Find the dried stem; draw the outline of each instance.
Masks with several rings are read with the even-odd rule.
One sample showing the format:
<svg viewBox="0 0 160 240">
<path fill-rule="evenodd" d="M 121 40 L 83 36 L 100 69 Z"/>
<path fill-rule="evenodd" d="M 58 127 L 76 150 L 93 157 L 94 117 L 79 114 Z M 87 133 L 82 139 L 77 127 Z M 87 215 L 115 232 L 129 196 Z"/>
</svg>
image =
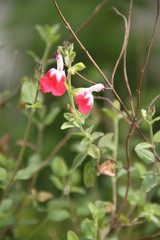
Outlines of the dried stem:
<svg viewBox="0 0 160 240">
<path fill-rule="evenodd" d="M 140 240 L 148 240 L 160 237 L 160 232 L 155 233 L 147 236 L 145 236 L 137 239 Z"/>
<path fill-rule="evenodd" d="M 92 20 L 99 12 L 104 6 L 107 2 L 109 0 L 103 0 L 101 3 L 96 6 L 93 12 L 85 22 L 78 28 L 75 32 L 76 35 L 84 29 Z M 73 37 L 72 33 L 66 40 L 70 41 Z"/>
<path fill-rule="evenodd" d="M 126 42 L 124 50 L 124 63 L 123 61 L 124 76 L 125 80 L 129 95 L 130 99 L 130 103 L 133 116 L 134 119 L 135 115 L 133 103 L 132 93 L 130 87 L 127 74 L 126 65 L 126 61 L 127 49 L 129 36 L 130 30 L 130 28 L 131 14 L 132 10 L 133 0 L 131 0 L 130 3 L 129 9 L 128 22 L 126 31 L 125 36 L 126 34 Z"/>
<path fill-rule="evenodd" d="M 127 203 L 128 194 L 130 185 L 130 161 L 129 146 L 129 141 L 131 136 L 132 136 L 134 128 L 134 124 L 133 122 L 129 132 L 127 136 L 126 143 L 126 150 L 127 164 L 127 168 L 126 166 L 127 172 L 127 183 L 125 196 L 120 208 L 117 215 L 116 223 L 117 223 Z"/>
<path fill-rule="evenodd" d="M 160 12 L 160 1 L 158 0 L 157 1 L 157 12 L 154 26 L 153 30 L 148 46 L 148 48 L 145 60 L 141 70 L 139 80 L 137 92 L 137 103 L 136 116 L 137 118 L 139 110 L 140 104 L 140 95 L 142 82 L 144 74 L 148 61 L 150 54 L 150 50 L 151 52 L 152 45 L 155 35 L 158 23 L 159 16 Z"/>
<path fill-rule="evenodd" d="M 42 170 L 43 168 L 47 166 L 56 154 L 65 144 L 71 137 L 73 132 L 73 131 L 72 129 L 69 133 L 68 131 L 68 135 L 67 133 L 66 136 L 61 140 L 57 144 L 54 148 L 53 150 L 48 157 L 42 164 L 38 170 L 37 169 L 36 174 Z"/>
<path fill-rule="evenodd" d="M 75 33 L 72 29 L 68 22 L 66 20 L 64 16 L 58 6 L 56 0 L 53 0 L 55 6 L 59 14 L 66 26 L 69 30 L 81 48 L 85 53 L 89 59 L 95 67 L 99 72 L 107 84 L 110 88 L 117 99 L 120 103 L 130 119 L 131 121 L 132 119 L 132 118 L 128 110 L 119 96 L 111 84 L 108 79 L 100 68 L 94 60 L 89 53 L 85 48 L 78 38 Z"/>
<path fill-rule="evenodd" d="M 5 100 L 0 101 L 0 107 L 4 107 L 7 103 L 19 93 L 21 89 L 21 86 L 18 86 L 17 89 L 16 89 L 13 91 L 12 92 L 9 96 L 4 99 Z"/>
<path fill-rule="evenodd" d="M 107 102 L 115 109 L 120 113 L 126 122 L 130 125 L 131 123 L 127 118 L 125 114 L 115 106 L 113 102 L 108 98 L 100 96 L 94 96 L 95 100 L 96 99 L 102 100 Z"/>
<path fill-rule="evenodd" d="M 88 25 L 94 18 L 104 6 L 107 2 L 109 0 L 104 0 L 99 4 L 97 5 L 92 13 L 88 19 L 76 30 L 75 31 L 76 36 L 79 32 L 80 33 L 84 28 L 86 28 Z M 73 37 L 73 36 L 71 33 L 69 37 L 64 40 L 66 41 L 70 41 Z M 55 52 L 51 54 L 50 57 L 55 56 Z"/>
<path fill-rule="evenodd" d="M 122 57 L 126 46 L 127 36 L 127 25 L 128 25 L 126 17 L 122 14 L 114 7 L 113 9 L 117 14 L 118 15 L 122 17 L 124 21 L 125 27 L 125 31 L 124 40 L 123 44 L 122 49 L 119 56 L 117 60 L 113 71 L 111 80 L 111 84 L 114 85 L 114 78 L 117 68 Z"/>
<path fill-rule="evenodd" d="M 29 134 L 32 122 L 33 117 L 35 112 L 35 109 L 32 108 L 30 114 L 27 126 L 25 132 L 24 137 L 23 144 L 20 151 L 16 164 L 15 168 L 11 177 L 6 187 L 6 188 L 3 193 L 1 200 L 2 201 L 8 193 L 9 190 L 11 186 L 18 171 L 23 159 L 24 152 L 26 147 L 27 141 Z M 38 96 L 38 94 L 39 90 L 37 90 L 34 103 L 36 103 Z"/>
<path fill-rule="evenodd" d="M 126 68 L 126 58 L 128 42 L 130 30 L 131 13 L 132 9 L 133 1 L 131 0 L 129 8 L 128 22 L 126 18 L 126 17 L 122 14 L 115 8 L 112 9 L 117 13 L 117 14 L 123 18 L 125 26 L 125 32 L 123 44 L 121 52 L 118 58 L 113 71 L 112 76 L 111 84 L 114 85 L 114 78 L 117 68 L 122 57 L 124 55 L 123 67 L 124 71 L 124 76 L 126 84 L 130 98 L 131 110 L 132 110 L 133 118 L 135 115 L 134 110 L 131 90 L 129 85 L 127 73 Z"/>
<path fill-rule="evenodd" d="M 159 95 L 155 97 L 149 105 L 148 107 L 152 107 L 155 102 L 160 98 L 160 95 Z"/>
<path fill-rule="evenodd" d="M 56 0 L 53 0 L 54 3 L 57 10 L 59 14 L 66 26 L 69 30 L 77 42 L 81 48 L 85 53 L 93 64 L 97 69 L 105 81 L 108 85 L 110 88 L 111 86 L 111 85 L 109 81 L 105 75 L 97 64 L 86 49 L 81 42 L 75 33 L 72 29 L 70 25 L 66 20 L 64 16 L 58 6 Z"/>
</svg>

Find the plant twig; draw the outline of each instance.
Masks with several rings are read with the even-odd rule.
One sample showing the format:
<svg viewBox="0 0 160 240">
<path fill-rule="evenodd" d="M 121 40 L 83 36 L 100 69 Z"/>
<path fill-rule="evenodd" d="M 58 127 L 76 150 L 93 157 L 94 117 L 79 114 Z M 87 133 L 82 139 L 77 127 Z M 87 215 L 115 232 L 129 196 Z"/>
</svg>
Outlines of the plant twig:
<svg viewBox="0 0 160 240">
<path fill-rule="evenodd" d="M 117 215 L 116 223 L 118 222 L 121 215 L 127 203 L 128 193 L 129 193 L 130 181 L 130 161 L 129 146 L 129 141 L 131 136 L 132 136 L 134 128 L 134 124 L 133 122 L 129 132 L 127 136 L 126 143 L 126 150 L 127 164 L 127 168 L 126 166 L 127 172 L 127 183 L 125 196 L 122 203 Z"/>
<path fill-rule="evenodd" d="M 108 98 L 100 96 L 94 96 L 95 100 L 96 99 L 102 100 L 107 102 L 115 109 L 120 113 L 126 122 L 130 125 L 131 123 L 127 118 L 125 114 L 119 109 L 115 106 L 113 102 Z"/>
<path fill-rule="evenodd" d="M 130 3 L 129 9 L 128 22 L 126 31 L 125 36 L 126 34 L 126 42 L 124 50 L 124 59 L 123 64 L 124 76 L 125 80 L 129 95 L 130 99 L 130 103 L 133 116 L 134 119 L 135 115 L 133 103 L 132 93 L 130 87 L 127 74 L 126 65 L 126 58 L 127 52 L 128 42 L 130 30 L 130 28 L 131 14 L 132 10 L 133 0 L 131 0 Z"/>
<path fill-rule="evenodd" d="M 104 6 L 107 2 L 109 0 L 104 0 L 99 4 L 97 5 L 92 13 L 86 21 L 78 28 L 75 32 L 76 35 L 84 29 L 92 20 L 99 12 Z M 73 37 L 73 35 L 72 34 L 65 40 L 70 41 Z"/>
<path fill-rule="evenodd" d="M 3 107 L 13 98 L 20 92 L 21 86 L 18 86 L 17 89 L 16 89 L 13 91 L 12 92 L 9 96 L 0 101 L 0 107 Z"/>
<path fill-rule="evenodd" d="M 154 26 L 153 30 L 148 46 L 148 48 L 145 60 L 141 70 L 139 80 L 137 92 L 137 101 L 136 116 L 137 118 L 138 114 L 140 105 L 140 95 L 142 82 L 145 70 L 147 65 L 151 50 L 153 41 L 155 36 L 156 31 L 158 23 L 158 21 L 160 13 L 160 0 L 157 0 L 157 12 Z"/>
<path fill-rule="evenodd" d="M 124 104 L 122 100 L 117 93 L 110 82 L 109 81 L 108 79 L 100 68 L 94 60 L 86 49 L 81 42 L 74 32 L 69 24 L 62 13 L 57 4 L 56 0 L 53 0 L 55 6 L 59 14 L 66 26 L 69 30 L 81 48 L 85 53 L 89 59 L 95 67 L 99 72 L 104 80 L 107 84 L 107 85 L 112 91 L 115 96 L 120 103 L 130 119 L 131 120 L 132 120 L 132 116 L 130 114 L 128 110 Z"/>
<path fill-rule="evenodd" d="M 127 25 L 128 25 L 126 17 L 122 14 L 114 7 L 113 9 L 117 14 L 118 15 L 122 17 L 124 21 L 125 27 L 125 31 L 123 45 L 119 56 L 117 60 L 114 68 L 112 74 L 111 80 L 111 84 L 114 85 L 114 78 L 117 68 L 122 57 L 126 46 L 127 36 Z"/>
<path fill-rule="evenodd" d="M 65 144 L 71 137 L 73 132 L 73 130 L 69 131 L 71 132 L 68 132 L 62 140 L 60 140 L 54 148 L 53 150 L 48 157 L 49 158 L 46 158 L 38 170 L 33 174 L 36 174 L 42 170 L 43 168 L 47 166 L 56 154 Z"/>
<path fill-rule="evenodd" d="M 66 26 L 69 30 L 77 42 L 81 48 L 85 53 L 96 68 L 99 72 L 105 81 L 108 85 L 110 88 L 111 86 L 111 85 L 108 79 L 97 64 L 86 49 L 81 42 L 75 33 L 72 29 L 70 25 L 66 20 L 59 7 L 58 6 L 57 2 L 55 1 L 57 0 L 53 0 L 55 6 L 59 14 Z"/>
<path fill-rule="evenodd" d="M 13 182 L 19 168 L 23 159 L 24 152 L 26 147 L 27 141 L 31 126 L 33 117 L 35 112 L 35 109 L 32 108 L 30 114 L 28 122 L 25 133 L 24 137 L 23 144 L 20 151 L 16 164 L 15 168 L 11 177 L 6 187 L 6 188 L 3 193 L 1 200 L 2 201 L 7 194 Z M 39 90 L 37 90 L 35 98 L 35 101 L 34 102 L 36 103 L 38 96 L 38 94 Z"/>
<path fill-rule="evenodd" d="M 160 232 L 159 232 L 146 236 L 138 238 L 138 240 L 148 240 L 160 237 Z"/>
</svg>

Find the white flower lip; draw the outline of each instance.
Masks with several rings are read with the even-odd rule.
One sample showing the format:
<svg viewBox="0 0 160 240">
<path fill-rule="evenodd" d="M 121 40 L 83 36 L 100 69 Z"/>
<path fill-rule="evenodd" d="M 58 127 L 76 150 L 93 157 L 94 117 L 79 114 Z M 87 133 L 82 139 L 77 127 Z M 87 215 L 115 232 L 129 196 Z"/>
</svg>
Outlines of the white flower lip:
<svg viewBox="0 0 160 240">
<path fill-rule="evenodd" d="M 63 71 L 64 66 L 63 59 L 62 55 L 59 53 L 58 53 L 56 57 L 57 63 L 57 70 L 59 71 Z"/>
<path fill-rule="evenodd" d="M 103 91 L 105 88 L 103 84 L 99 83 L 100 84 L 96 84 L 88 88 L 89 91 L 92 92 L 94 91 L 97 92 Z"/>
</svg>

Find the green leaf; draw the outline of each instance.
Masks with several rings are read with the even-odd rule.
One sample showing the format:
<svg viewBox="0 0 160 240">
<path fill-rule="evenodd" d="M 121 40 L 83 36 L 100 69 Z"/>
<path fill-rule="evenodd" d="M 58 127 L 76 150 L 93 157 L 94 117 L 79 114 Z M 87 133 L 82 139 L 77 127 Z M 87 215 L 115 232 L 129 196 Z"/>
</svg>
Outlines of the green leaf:
<svg viewBox="0 0 160 240">
<path fill-rule="evenodd" d="M 154 142 L 160 142 L 160 131 L 158 131 L 154 136 Z"/>
<path fill-rule="evenodd" d="M 69 231 L 67 234 L 67 240 L 79 240 L 79 239 L 76 234 L 72 231 Z"/>
<path fill-rule="evenodd" d="M 27 103 L 33 105 L 35 103 L 35 99 L 37 91 L 37 88 L 35 84 L 31 82 L 27 82 L 29 81 L 25 82 L 24 82 L 21 89 L 21 98 L 22 102 Z"/>
<path fill-rule="evenodd" d="M 86 190 L 85 189 L 81 187 L 73 186 L 72 188 L 71 186 L 70 192 L 72 193 L 85 194 L 86 192 Z"/>
<path fill-rule="evenodd" d="M 33 174 L 38 170 L 40 166 L 37 164 L 32 164 L 27 167 L 18 171 L 15 178 L 17 180 L 26 180 L 32 177 Z"/>
<path fill-rule="evenodd" d="M 144 210 L 144 211 L 153 215 L 160 216 L 160 205 L 155 203 L 147 203 L 146 205 L 145 203 Z"/>
<path fill-rule="evenodd" d="M 0 215 L 1 215 L 6 212 L 9 211 L 12 206 L 13 202 L 13 200 L 11 199 L 5 199 L 5 201 L 4 199 L 0 205 Z"/>
<path fill-rule="evenodd" d="M 140 200 L 141 196 L 141 194 L 137 191 L 132 188 L 130 188 L 128 194 L 128 202 L 133 206 L 137 206 Z M 126 187 L 124 186 L 120 186 L 118 189 L 118 194 L 123 198 L 125 197 L 126 191 Z"/>
<path fill-rule="evenodd" d="M 101 132 L 95 132 L 93 133 L 92 133 L 91 137 L 91 141 L 94 141 L 100 137 L 101 137 L 105 134 Z"/>
<path fill-rule="evenodd" d="M 82 231 L 85 237 L 86 238 L 91 240 L 96 239 L 96 228 L 95 221 L 87 219 L 86 219 L 82 222 L 81 227 Z"/>
<path fill-rule="evenodd" d="M 27 53 L 28 55 L 32 57 L 35 62 L 36 63 L 40 63 L 40 58 L 36 55 L 37 54 L 32 51 L 28 50 Z"/>
<path fill-rule="evenodd" d="M 94 158 L 97 159 L 99 159 L 100 155 L 100 153 L 99 149 L 96 145 L 92 144 L 89 144 L 88 149 L 88 153 L 87 151 L 88 155 L 89 155 Z"/>
<path fill-rule="evenodd" d="M 68 129 L 66 128 L 71 128 L 75 127 L 72 123 L 68 122 L 64 122 L 61 127 L 61 130 Z"/>
<path fill-rule="evenodd" d="M 58 107 L 52 107 L 48 114 L 47 115 L 44 120 L 44 125 L 47 126 L 51 125 L 53 123 L 57 116 L 60 112 L 60 108 Z"/>
<path fill-rule="evenodd" d="M 68 69 L 68 72 L 73 75 L 77 73 L 78 71 L 82 71 L 85 67 L 85 65 L 81 62 L 78 63 Z"/>
<path fill-rule="evenodd" d="M 73 161 L 72 168 L 75 172 L 76 168 L 78 168 L 83 162 L 87 156 L 87 154 L 85 153 L 79 153 L 74 159 Z"/>
<path fill-rule="evenodd" d="M 105 112 L 110 119 L 114 121 L 116 116 L 117 116 L 113 110 L 111 109 L 104 108 L 103 111 L 104 112 Z"/>
<path fill-rule="evenodd" d="M 65 220 L 70 218 L 70 215 L 68 211 L 66 210 L 60 210 L 60 209 L 58 210 L 54 209 L 54 210 L 49 212 L 48 215 L 48 217 L 47 217 L 49 221 L 57 222 L 61 222 Z"/>
<path fill-rule="evenodd" d="M 8 160 L 5 156 L 0 153 L 0 166 L 2 166 L 7 167 L 8 165 Z"/>
<path fill-rule="evenodd" d="M 107 133 L 109 134 L 105 134 L 102 138 L 101 137 L 98 143 L 98 146 L 101 148 L 107 148 L 113 151 L 114 149 L 113 136 L 115 135 L 112 133 Z"/>
<path fill-rule="evenodd" d="M 157 117 L 150 122 L 152 124 L 157 121 L 160 121 L 160 116 Z"/>
<path fill-rule="evenodd" d="M 143 143 L 139 143 L 135 148 L 135 151 L 137 151 L 141 149 L 146 149 L 147 147 L 147 149 L 152 147 L 152 144 L 145 142 L 141 142 Z"/>
<path fill-rule="evenodd" d="M 26 104 L 25 107 L 25 109 L 34 108 L 32 109 L 42 108 L 42 104 L 40 102 L 36 102 L 35 104 L 30 105 Z"/>
<path fill-rule="evenodd" d="M 37 25 L 35 26 L 41 38 L 48 44 L 48 43 L 51 44 L 55 43 L 59 38 L 59 33 L 58 35 L 59 28 L 59 24 L 56 24 L 52 26 L 44 25 Z"/>
<path fill-rule="evenodd" d="M 157 179 L 153 172 L 149 172 L 145 174 L 141 177 L 144 179 L 142 183 L 142 191 L 144 192 L 148 192 L 154 188 L 157 184 Z"/>
<path fill-rule="evenodd" d="M 63 191 L 64 189 L 64 187 L 61 181 L 58 177 L 54 176 L 51 176 L 50 178 L 53 183 L 58 190 Z"/>
<path fill-rule="evenodd" d="M 51 162 L 51 168 L 54 174 L 59 177 L 63 177 L 67 175 L 68 171 L 67 165 L 66 164 L 63 158 L 59 156 L 56 156 L 56 158 L 55 156 Z"/>
<path fill-rule="evenodd" d="M 135 148 L 136 153 L 139 157 L 139 158 L 145 162 L 146 163 L 150 164 L 154 162 L 154 154 L 150 151 L 145 148 L 149 148 L 153 146 L 152 145 L 148 143 L 142 143 L 138 144 Z"/>
<path fill-rule="evenodd" d="M 151 222 L 152 222 L 158 226 L 159 228 L 160 226 L 160 220 L 158 218 L 151 214 L 146 212 L 142 212 L 140 215 L 140 217 L 142 217 L 146 219 L 146 221 Z"/>
<path fill-rule="evenodd" d="M 4 168 L 0 168 L 0 181 L 5 181 L 7 178 L 7 172 Z"/>
<path fill-rule="evenodd" d="M 64 113 L 64 118 L 68 121 L 72 121 L 73 119 L 73 114 L 66 112 L 68 113 Z"/>
<path fill-rule="evenodd" d="M 104 205 L 104 203 L 100 201 L 98 202 L 95 203 L 97 204 L 89 203 L 88 206 L 90 211 L 94 219 L 99 221 L 103 219 L 105 215 L 106 211 Z"/>
<path fill-rule="evenodd" d="M 83 177 L 85 186 L 88 188 L 92 186 L 93 186 L 93 184 L 96 178 L 97 174 L 96 168 L 92 161 L 91 161 L 87 163 L 84 168 Z"/>
</svg>

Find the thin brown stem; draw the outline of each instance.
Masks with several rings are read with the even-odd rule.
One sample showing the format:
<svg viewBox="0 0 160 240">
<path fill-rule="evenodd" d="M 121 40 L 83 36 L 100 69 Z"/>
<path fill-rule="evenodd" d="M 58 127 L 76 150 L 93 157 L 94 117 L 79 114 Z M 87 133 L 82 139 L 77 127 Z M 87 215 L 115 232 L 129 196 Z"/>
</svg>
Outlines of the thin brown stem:
<svg viewBox="0 0 160 240">
<path fill-rule="evenodd" d="M 57 2 L 55 1 L 57 0 L 53 0 L 55 6 L 59 14 L 66 26 L 69 30 L 77 42 L 81 48 L 85 53 L 92 63 L 96 68 L 99 72 L 105 81 L 108 85 L 110 88 L 111 86 L 111 85 L 108 79 L 100 68 L 91 56 L 84 46 L 79 39 L 75 33 L 72 29 L 70 25 L 66 20 L 59 7 L 58 6 Z"/>
<path fill-rule="evenodd" d="M 136 116 L 137 118 L 138 114 L 140 105 L 140 95 L 142 82 L 145 70 L 147 65 L 151 50 L 152 46 L 156 31 L 158 23 L 159 16 L 160 12 L 160 0 L 157 0 L 157 12 L 154 26 L 153 30 L 148 46 L 146 57 L 143 65 L 141 70 L 138 84 L 137 95 L 137 101 Z"/>
<path fill-rule="evenodd" d="M 155 102 L 160 98 L 160 95 L 159 95 L 155 97 L 149 105 L 149 107 L 152 107 Z"/>
<path fill-rule="evenodd" d="M 76 75 L 78 76 L 87 82 L 92 83 L 90 84 L 95 84 L 97 83 L 93 81 L 86 78 L 77 72 Z"/>
<path fill-rule="evenodd" d="M 23 144 L 19 153 L 19 155 L 13 172 L 3 193 L 1 200 L 2 201 L 8 193 L 9 190 L 14 181 L 16 175 L 21 165 L 23 158 L 27 142 L 27 140 L 29 135 L 32 122 L 33 117 L 35 112 L 35 109 L 32 108 L 30 113 L 27 125 L 24 136 Z M 36 103 L 38 96 L 39 91 L 37 88 L 37 90 L 34 103 Z"/>
<path fill-rule="evenodd" d="M 56 154 L 66 143 L 71 137 L 73 132 L 73 131 L 72 129 L 69 133 L 68 131 L 68 135 L 67 133 L 64 138 L 58 142 L 56 146 L 55 146 L 53 150 L 48 157 L 49 158 L 46 158 L 40 167 L 36 172 L 36 174 L 39 172 L 48 165 L 53 158 Z"/>
<path fill-rule="evenodd" d="M 130 28 L 131 14 L 132 10 L 133 0 L 131 0 L 130 3 L 129 9 L 128 22 L 126 32 L 126 43 L 124 51 L 124 59 L 123 64 L 124 76 L 125 80 L 129 95 L 130 99 L 130 103 L 133 116 L 134 119 L 135 115 L 133 103 L 132 93 L 130 87 L 127 74 L 126 65 L 126 58 L 127 52 L 128 42 L 130 30 Z"/>
<path fill-rule="evenodd" d="M 116 15 L 118 15 L 122 17 L 124 21 L 125 27 L 125 31 L 123 45 L 119 56 L 117 60 L 113 71 L 111 80 L 111 84 L 114 85 L 114 77 L 120 61 L 122 57 L 126 46 L 127 36 L 127 25 L 128 25 L 126 17 L 122 14 L 115 8 L 112 9 L 118 14 Z"/>
<path fill-rule="evenodd" d="M 89 59 L 95 67 L 98 70 L 102 77 L 110 88 L 117 99 L 120 103 L 127 114 L 132 121 L 132 118 L 128 110 L 124 104 L 122 100 L 117 93 L 111 84 L 108 79 L 100 68 L 94 60 L 89 53 L 85 48 L 78 38 L 75 33 L 72 29 L 68 22 L 66 20 L 64 16 L 58 6 L 56 0 L 53 0 L 55 6 L 59 14 L 66 26 L 69 30 L 81 48 L 85 53 Z"/>
<path fill-rule="evenodd" d="M 100 96 L 94 96 L 95 99 L 97 99 L 105 101 L 109 103 L 113 108 L 117 110 L 117 112 L 119 112 L 127 123 L 130 125 L 131 123 L 127 118 L 125 114 L 119 109 L 115 106 L 113 102 L 108 98 Z"/>
<path fill-rule="evenodd" d="M 4 99 L 0 101 L 0 107 L 3 107 L 13 98 L 20 92 L 21 86 L 18 86 L 17 89 L 16 89 L 13 91 L 12 92 L 9 96 Z"/>
<path fill-rule="evenodd" d="M 129 141 L 131 136 L 132 136 L 134 128 L 134 124 L 133 122 L 129 132 L 127 136 L 126 143 L 126 150 L 127 164 L 127 168 L 126 166 L 127 172 L 127 183 L 125 196 L 120 208 L 117 215 L 116 223 L 118 222 L 121 215 L 127 203 L 128 196 L 130 184 L 130 160 L 129 145 Z"/>
<path fill-rule="evenodd" d="M 104 0 L 99 4 L 97 5 L 92 13 L 88 18 L 75 32 L 76 35 L 80 32 L 85 28 L 87 27 L 85 26 L 89 26 L 88 25 L 92 20 L 99 12 L 104 6 L 107 2 L 109 0 Z M 73 35 L 72 34 L 65 40 L 70 41 L 73 37 Z"/>
<path fill-rule="evenodd" d="M 138 240 L 148 240 L 160 237 L 160 232 L 159 232 L 146 236 L 138 238 Z"/>
</svg>

